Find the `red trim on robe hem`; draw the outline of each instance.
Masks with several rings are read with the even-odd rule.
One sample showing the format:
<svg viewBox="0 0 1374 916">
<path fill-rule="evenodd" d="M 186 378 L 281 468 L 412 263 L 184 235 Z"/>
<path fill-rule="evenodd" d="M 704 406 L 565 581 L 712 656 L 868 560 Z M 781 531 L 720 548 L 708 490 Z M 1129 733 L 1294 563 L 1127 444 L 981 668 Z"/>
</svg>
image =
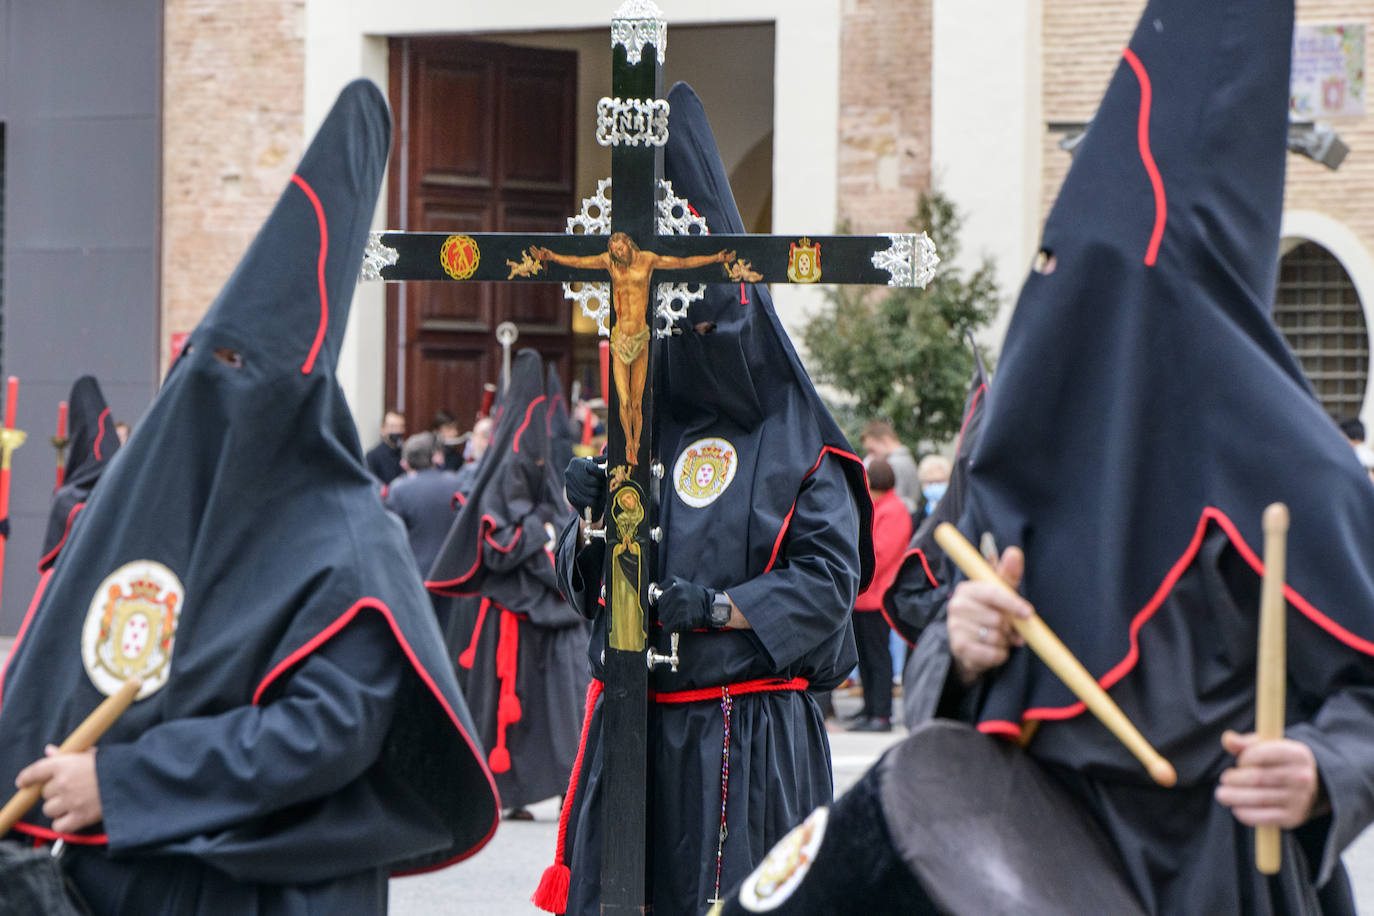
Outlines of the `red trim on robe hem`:
<svg viewBox="0 0 1374 916">
<path fill-rule="evenodd" d="M 107 407 L 99 414 L 97 423 L 98 427 L 98 434 L 93 446 L 93 456 L 98 461 L 103 459 L 100 450 L 100 445 L 105 433 L 104 427 L 104 423 L 111 410 Z"/>
<path fill-rule="evenodd" d="M 856 462 L 863 471 L 864 482 L 867 486 L 867 475 L 861 459 L 851 453 L 832 446 L 827 445 L 822 447 L 820 454 L 812 468 L 804 475 L 801 481 L 803 483 L 818 470 L 827 454 L 832 453 L 840 457 Z M 779 532 L 776 538 L 770 558 L 763 572 L 769 572 L 775 563 L 795 509 L 796 498 L 785 517 Z"/>
<path fill-rule="evenodd" d="M 450 580 L 425 580 L 424 584 L 427 589 L 441 595 L 450 596 L 460 595 L 455 590 L 474 576 L 482 566 L 481 544 L 485 542 L 500 552 L 507 553 L 514 549 L 524 529 L 519 529 L 508 545 L 503 547 L 490 538 L 490 533 L 487 528 L 496 528 L 495 518 L 484 514 L 479 524 L 478 547 L 473 565 L 465 574 Z"/>
<path fill-rule="evenodd" d="M 22 822 L 14 824 L 13 830 L 43 840 L 51 842 L 61 839 L 65 842 L 80 845 L 106 845 L 109 837 L 105 834 L 75 834 L 58 832 L 51 829 Z"/>
<path fill-rule="evenodd" d="M 1149 122 L 1152 100 L 1152 85 L 1146 68 L 1132 50 L 1128 47 L 1123 50 L 1123 56 L 1133 71 L 1139 83 L 1141 92 L 1137 134 L 1140 156 L 1152 186 L 1155 206 L 1155 219 L 1144 262 L 1146 266 L 1155 266 L 1167 218 L 1167 202 L 1162 178 L 1151 151 L 1149 132 Z"/>
<path fill-rule="evenodd" d="M 878 609 L 891 631 L 897 634 L 902 641 L 906 643 L 908 647 L 915 648 L 915 643 L 908 639 L 904 633 L 889 614 L 885 605 L 881 605 Z"/>
<path fill-rule="evenodd" d="M 1012 723 L 1000 720 L 988 720 L 990 721 L 977 723 L 977 730 L 982 733 L 1019 741 L 1020 735 L 1020 729 Z"/>
<path fill-rule="evenodd" d="M 85 502 L 80 502 L 73 506 L 69 513 L 63 535 L 57 544 L 39 560 L 38 568 L 41 572 L 46 565 L 55 561 L 56 557 L 64 545 L 67 538 L 70 534 L 74 520 L 78 512 L 84 508 Z"/>
<path fill-rule="evenodd" d="M 328 300 L 325 270 L 328 248 L 328 233 L 326 217 L 322 204 L 313 188 L 299 174 L 292 174 L 291 179 L 307 196 L 315 211 L 320 233 L 320 247 L 317 266 L 318 283 L 320 303 L 320 320 L 314 340 L 308 355 L 301 369 L 302 374 L 310 374 L 324 340 L 328 324 Z"/>
<path fill-rule="evenodd" d="M 521 436 L 530 423 L 534 408 L 542 401 L 546 399 L 546 395 L 541 395 L 531 401 L 527 408 L 523 423 L 517 430 L 513 440 L 512 450 L 514 454 L 519 454 L 519 447 Z"/>
<path fill-rule="evenodd" d="M 508 545 L 504 546 L 497 543 L 491 536 L 490 530 L 483 533 L 483 540 L 494 549 L 502 553 L 508 553 L 513 550 L 520 540 L 524 529 L 520 527 Z"/>
<path fill-rule="evenodd" d="M 398 876 L 422 873 L 439 869 L 463 860 L 476 853 L 488 843 L 500 822 L 501 805 L 495 782 L 477 745 L 464 729 L 456 714 L 416 655 L 400 629 L 390 608 L 381 600 L 374 598 L 362 598 L 314 637 L 277 664 L 263 679 L 253 693 L 252 703 L 258 705 L 264 692 L 284 673 L 302 660 L 344 627 L 364 608 L 375 610 L 384 617 L 413 669 L 447 715 L 464 741 L 488 782 L 495 805 L 493 822 L 486 835 L 472 847 L 453 858 L 438 864 L 415 870 L 392 872 Z"/>
<path fill-rule="evenodd" d="M 934 575 L 928 563 L 928 560 L 921 548 L 915 548 L 908 551 L 903 557 L 901 562 L 903 566 L 907 560 L 914 555 L 919 556 L 923 569 L 932 585 L 938 587 L 940 584 L 938 580 Z"/>
<path fill-rule="evenodd" d="M 1138 632 L 1162 605 L 1201 548 L 1209 521 L 1216 522 L 1245 561 L 1258 575 L 1263 576 L 1264 566 L 1262 560 L 1243 539 L 1234 523 L 1219 509 L 1209 506 L 1203 509 L 1191 541 L 1183 554 L 1170 569 L 1150 599 L 1132 620 L 1129 631 L 1130 646 L 1127 654 L 1097 681 L 1105 689 L 1109 689 L 1133 669 L 1139 658 Z M 1362 653 L 1374 656 L 1374 643 L 1358 636 L 1341 626 L 1316 608 L 1290 585 L 1285 584 L 1284 593 L 1288 602 L 1310 620 L 1341 642 Z M 1073 718 L 1087 710 L 1081 701 L 1068 706 L 1028 708 L 1021 713 L 1022 722 L 1029 719 L 1056 721 Z M 978 724 L 979 731 L 1021 734 L 1019 726 L 1006 720 L 987 720 Z"/>
</svg>

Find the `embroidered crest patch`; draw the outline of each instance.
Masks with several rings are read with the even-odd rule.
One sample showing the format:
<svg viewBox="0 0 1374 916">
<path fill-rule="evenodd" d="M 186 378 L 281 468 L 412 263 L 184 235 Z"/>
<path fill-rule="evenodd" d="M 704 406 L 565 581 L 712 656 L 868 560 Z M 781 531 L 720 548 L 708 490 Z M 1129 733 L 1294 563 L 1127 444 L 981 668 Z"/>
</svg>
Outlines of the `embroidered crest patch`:
<svg viewBox="0 0 1374 916">
<path fill-rule="evenodd" d="M 130 675 L 142 678 L 144 684 L 135 699 L 143 699 L 160 689 L 168 679 L 176 629 L 185 590 L 175 574 L 164 565 L 152 560 L 139 560 L 124 564 L 101 583 L 92 599 L 82 632 L 82 659 L 93 685 L 107 696 L 114 695 Z"/>
<path fill-rule="evenodd" d="M 673 470 L 674 489 L 685 504 L 700 509 L 715 501 L 733 481 L 738 465 L 738 457 L 735 447 L 726 440 L 719 438 L 705 438 L 692 443 L 679 455 Z"/>
<path fill-rule="evenodd" d="M 739 891 L 740 904 L 750 912 L 768 912 L 780 906 L 795 892 L 815 860 L 822 842 L 828 818 L 828 807 L 819 807 L 769 851 L 758 868 L 745 879 Z"/>
</svg>

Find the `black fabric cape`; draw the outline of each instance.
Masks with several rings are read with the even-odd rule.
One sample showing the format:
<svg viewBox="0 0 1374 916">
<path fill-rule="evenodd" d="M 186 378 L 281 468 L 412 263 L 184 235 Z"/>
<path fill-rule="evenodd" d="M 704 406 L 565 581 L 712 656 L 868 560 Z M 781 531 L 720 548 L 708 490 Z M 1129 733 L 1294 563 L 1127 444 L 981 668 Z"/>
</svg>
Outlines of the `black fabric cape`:
<svg viewBox="0 0 1374 916">
<path fill-rule="evenodd" d="M 729 791 L 722 791 L 723 714 L 721 687 L 739 691 L 741 682 L 791 680 L 825 690 L 840 682 L 857 660 L 848 618 L 858 592 L 872 575 L 871 512 L 862 466 L 815 393 L 773 310 L 766 287 L 733 285 L 712 285 L 678 325 L 682 333 L 659 344 L 654 440 L 666 470 L 661 486 L 660 521 L 665 531 L 657 581 L 676 575 L 728 594 L 754 628 L 682 634 L 678 672 L 659 666 L 650 677 L 657 697 L 652 718 L 653 907 L 660 916 L 700 913 L 714 892 L 723 799 L 729 836 L 720 848 L 721 891 L 740 879 L 806 811 L 831 799 L 829 750 L 820 710 L 805 689 L 731 693 Z M 702 105 L 688 85 L 673 89 L 664 175 L 716 233 L 744 232 Z M 596 703 L 567 836 L 571 878 L 568 913 L 598 912 L 601 833 L 601 705 Z M 603 546 L 576 552 L 576 525 L 565 530 L 559 543 L 560 585 L 595 625 L 589 655 L 598 678 L 605 622 L 599 603 Z M 714 480 L 733 477 L 712 495 L 693 494 L 693 450 L 729 454 Z M 664 694 L 701 689 L 703 699 L 674 703 Z M 669 638 L 654 627 L 650 636 L 660 653 L 668 650 Z M 697 333 L 699 323 L 714 326 L 710 333 Z"/>
<path fill-rule="evenodd" d="M 105 823 L 68 839 L 74 877 L 91 876 L 102 908 L 181 882 L 180 912 L 247 912 L 270 896 L 277 912 L 327 909 L 352 893 L 361 896 L 349 912 L 373 912 L 377 887 L 384 909 L 386 872 L 437 867 L 476 852 L 496 829 L 500 806 L 400 523 L 386 515 L 364 465 L 356 432 L 334 370 L 390 140 L 386 103 L 374 85 L 360 80 L 344 89 L 247 254 L 190 338 L 153 403 L 79 515 L 44 593 L 29 615 L 4 676 L 0 723 L 0 770 L 7 780 L 68 732 L 104 697 L 95 678 L 107 661 L 83 663 L 83 627 L 99 634 L 100 660 L 152 646 L 143 696 L 107 733 L 96 756 Z M 37 809 L 15 829 L 34 838 L 55 836 Z M 131 562 L 140 583 L 111 576 Z"/>
<path fill-rule="evenodd" d="M 542 362 L 533 350 L 521 350 L 512 364 L 510 385 L 500 398 L 500 419 L 478 475 L 431 571 L 429 585 L 440 596 L 435 602 L 448 634 L 450 652 L 463 677 L 464 691 L 505 807 L 514 809 L 565 792 L 577 749 L 584 693 L 590 677 L 585 657 L 588 624 L 557 591 L 552 550 L 553 536 L 573 515 L 560 490 L 561 472 L 552 462 L 548 418 L 552 413 L 545 390 Z"/>
<path fill-rule="evenodd" d="M 1147 911 L 1168 912 L 1311 912 L 1318 906 L 1313 887 L 1331 887 L 1340 851 L 1374 815 L 1374 761 L 1368 737 L 1374 724 L 1374 491 L 1347 442 L 1321 409 L 1269 315 L 1274 292 L 1284 176 L 1293 9 L 1292 0 L 1153 0 L 1146 8 L 1044 227 L 1043 246 L 1055 269 L 1029 275 L 1010 326 L 971 467 L 968 509 L 959 527 L 974 540 L 991 530 L 1000 546 L 1021 545 L 1028 559 L 1023 591 L 1051 627 L 1179 772 L 1177 789 L 1152 788 L 1139 765 L 1031 654 L 1021 649 L 965 701 L 965 710 L 986 733 L 1013 734 L 1023 719 L 1042 721 L 1028 751 L 1072 781 L 1114 840 Z M 1304 827 L 1304 856 L 1286 848 L 1282 880 L 1263 882 L 1246 863 L 1252 834 L 1211 798 L 1218 774 L 1232 762 L 1218 743 L 1223 730 L 1253 728 L 1255 636 L 1263 509 L 1274 500 L 1286 503 L 1293 519 L 1288 544 L 1288 733 L 1312 747 L 1335 812 Z"/>
<path fill-rule="evenodd" d="M 97 381 L 93 376 L 86 375 L 75 380 L 68 401 L 68 433 L 69 441 L 63 483 L 55 492 L 38 568 L 43 572 L 51 567 L 66 538 L 79 506 L 83 505 L 106 467 L 121 446 L 109 410 Z"/>
</svg>

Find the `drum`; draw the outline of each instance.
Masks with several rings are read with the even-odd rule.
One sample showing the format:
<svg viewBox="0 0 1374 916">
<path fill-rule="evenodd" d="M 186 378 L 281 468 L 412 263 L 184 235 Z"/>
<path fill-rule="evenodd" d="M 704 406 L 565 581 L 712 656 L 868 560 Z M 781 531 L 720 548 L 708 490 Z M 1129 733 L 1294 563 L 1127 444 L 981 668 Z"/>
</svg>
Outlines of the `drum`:
<svg viewBox="0 0 1374 916">
<path fill-rule="evenodd" d="M 777 915 L 854 912 L 875 916 L 946 913 L 982 916 L 1062 916 L 1067 913 L 1107 913 L 1140 916 L 1145 912 L 1126 878 L 1114 847 L 1087 810 L 1045 769 L 1012 743 L 981 734 L 966 724 L 937 720 L 922 726 L 886 754 L 833 806 L 816 810 L 776 846 L 741 886 L 712 908 L 712 914 L 771 913 Z"/>
</svg>

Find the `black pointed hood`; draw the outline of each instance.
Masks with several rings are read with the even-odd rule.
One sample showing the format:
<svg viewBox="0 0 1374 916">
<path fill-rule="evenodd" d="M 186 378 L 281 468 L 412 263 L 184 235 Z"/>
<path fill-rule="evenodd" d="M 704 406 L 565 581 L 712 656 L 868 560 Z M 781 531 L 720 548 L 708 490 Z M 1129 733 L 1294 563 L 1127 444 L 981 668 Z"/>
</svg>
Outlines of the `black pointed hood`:
<svg viewBox="0 0 1374 916">
<path fill-rule="evenodd" d="M 96 378 L 88 375 L 76 379 L 68 399 L 68 450 L 62 486 L 55 491 L 39 564 L 40 571 L 45 571 L 52 565 L 66 537 L 78 506 L 83 505 L 92 489 L 121 446 L 108 408 Z"/>
<path fill-rule="evenodd" d="M 390 147 L 390 121 L 384 104 L 372 84 L 359 80 L 346 89 L 322 126 L 264 226 L 189 340 L 192 346 L 231 341 L 253 351 L 254 357 L 282 371 L 292 368 L 301 375 L 334 376 L 363 250 L 375 210 L 375 190 Z M 283 264 L 284 250 L 303 255 Z"/>
<path fill-rule="evenodd" d="M 1136 669 L 1153 616 L 1192 567 L 1207 532 L 1221 530 L 1256 576 L 1261 565 L 1261 516 L 1266 504 L 1282 500 L 1292 512 L 1287 569 L 1291 627 L 1311 626 L 1365 655 L 1374 654 L 1374 489 L 1343 437 L 1320 407 L 1269 314 L 1274 292 L 1284 178 L 1293 0 L 1152 0 L 1144 11 L 1045 226 L 1043 245 L 1055 269 L 1029 275 L 1011 322 L 971 472 L 970 506 L 960 526 L 973 539 L 990 530 L 1001 546 L 1022 545 L 1028 558 L 1024 592 L 1073 652 L 1109 687 Z M 995 682 L 983 714 L 985 729 L 1013 731 L 1020 716 L 1053 720 L 1077 715 L 1082 709 L 1042 665 L 1021 653 Z"/>
<path fill-rule="evenodd" d="M 552 535 L 546 524 L 558 531 L 573 515 L 562 495 L 561 470 L 552 467 L 547 419 L 549 412 L 542 360 L 534 350 L 519 350 L 512 363 L 509 386 L 499 396 L 491 440 L 473 483 L 428 576 L 426 586 L 443 595 L 482 595 L 509 609 L 529 613 L 532 606 L 543 601 L 540 590 L 550 591 L 558 604 L 550 549 Z"/>
<path fill-rule="evenodd" d="M 331 845 L 334 867 L 410 869 L 447 863 L 480 849 L 497 826 L 499 805 L 430 606 L 414 567 L 404 532 L 378 500 L 334 369 L 391 138 L 387 105 L 375 85 L 360 80 L 344 88 L 258 236 L 177 359 L 164 385 L 76 521 L 6 674 L 0 718 L 0 773 L 14 774 L 97 705 L 120 661 L 107 651 L 118 589 L 155 601 L 166 610 L 151 619 L 144 692 L 104 740 L 129 741 L 156 724 L 272 701 L 296 664 L 361 614 L 384 617 L 409 664 L 403 702 L 382 755 L 360 778 L 295 815 L 289 832 L 272 819 L 232 826 L 214 839 L 188 838 L 198 856 L 214 864 L 216 849 L 234 849 L 233 872 L 245 879 L 296 850 L 302 839 L 360 835 L 343 825 L 375 824 L 371 848 Z M 36 813 L 20 831 L 42 831 L 47 822 Z M 403 805 L 395 793 L 402 784 L 414 790 Z"/>
<path fill-rule="evenodd" d="M 861 541 L 855 557 L 863 588 L 872 577 L 871 502 L 862 465 L 816 392 L 774 310 L 768 288 L 761 284 L 707 284 L 704 297 L 690 306 L 687 319 L 676 322 L 681 333 L 668 339 L 662 348 L 666 398 L 660 446 L 667 462 L 707 429 L 752 439 L 768 428 L 772 437 L 767 445 L 770 474 L 762 475 L 748 505 L 729 500 L 740 514 L 731 521 L 710 519 L 711 526 L 751 527 L 747 540 L 771 548 L 804 480 L 824 460 L 841 460 L 860 516 Z M 664 174 L 675 190 L 706 222 L 709 232 L 724 234 L 745 232 L 704 108 L 691 87 L 680 82 L 670 90 L 669 138 L 664 151 Z M 698 333 L 697 327 L 710 325 L 709 333 Z M 678 535 L 690 541 L 694 536 L 684 531 Z"/>
</svg>

